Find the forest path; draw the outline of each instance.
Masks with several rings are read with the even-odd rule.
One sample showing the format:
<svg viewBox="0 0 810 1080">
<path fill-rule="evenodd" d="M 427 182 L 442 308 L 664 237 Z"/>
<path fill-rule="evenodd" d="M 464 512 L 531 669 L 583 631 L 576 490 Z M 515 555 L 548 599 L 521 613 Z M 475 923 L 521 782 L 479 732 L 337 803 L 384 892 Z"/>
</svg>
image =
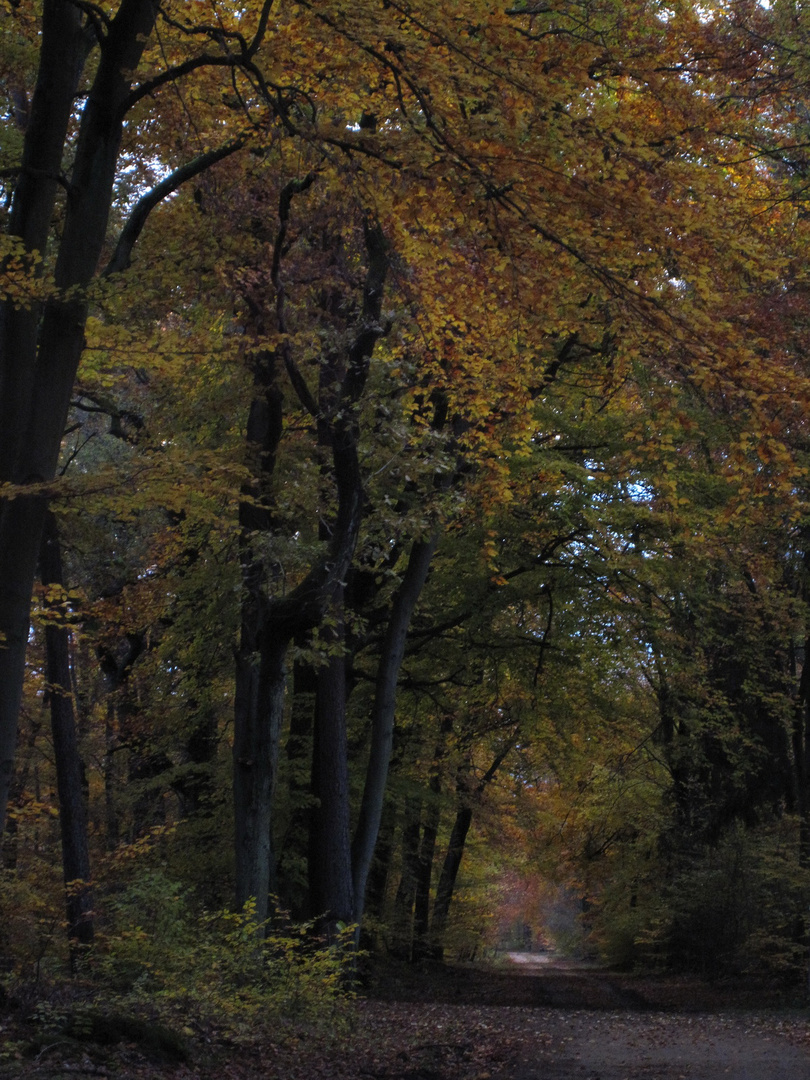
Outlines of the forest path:
<svg viewBox="0 0 810 1080">
<path fill-rule="evenodd" d="M 533 1016 L 522 1016 L 513 1031 L 522 1048 L 501 1075 L 504 1080 L 808 1080 L 810 1076 L 810 1048 L 790 1042 L 791 1028 L 783 1028 L 755 1015 L 746 1016 L 697 1014 L 691 1015 L 540 1011 Z"/>
<path fill-rule="evenodd" d="M 656 1006 L 638 989 L 612 979 L 609 974 L 590 965 L 556 959 L 551 953 L 508 953 L 516 972 L 533 980 L 535 995 L 543 996 L 564 1009 L 567 1001 L 581 996 L 619 1010 L 599 1013 L 570 1010 L 523 1016 L 522 1049 L 517 1068 L 509 1067 L 511 1080 L 678 1080 L 808 1080 L 810 1076 L 810 1046 L 792 1045 L 783 1026 L 773 1015 L 700 1012 L 685 1015 L 648 1012 Z"/>
<path fill-rule="evenodd" d="M 317 1025 L 303 1017 L 261 1025 L 244 1024 L 235 1038 L 212 1024 L 197 1024 L 188 1062 L 165 1061 L 145 1044 L 128 1040 L 112 1045 L 58 1038 L 35 1044 L 34 1054 L 14 1050 L 36 1035 L 24 1010 L 0 1016 L 0 1080 L 81 1080 L 88 1076 L 111 1080 L 810 1080 L 810 1016 L 806 1007 L 787 1009 L 752 983 L 709 986 L 693 978 L 640 978 L 545 956 L 517 956 L 496 966 L 378 963 L 369 976 L 368 997 L 359 997 L 348 1013 L 324 1014 Z"/>
<path fill-rule="evenodd" d="M 416 1002 L 421 1002 L 420 1024 L 424 1033 L 434 1028 L 433 1042 L 423 1034 L 417 1044 L 375 1075 L 391 1080 L 450 1080 L 455 1076 L 477 1080 L 810 1080 L 810 1018 L 806 1009 L 774 1009 L 750 984 L 719 987 L 680 978 L 640 979 L 605 971 L 592 965 L 560 960 L 548 954 L 512 953 L 509 965 L 488 969 L 474 965 L 458 965 L 405 983 L 389 987 L 402 1031 L 417 1021 Z M 383 1008 L 382 1003 L 368 1003 L 366 1007 Z"/>
</svg>

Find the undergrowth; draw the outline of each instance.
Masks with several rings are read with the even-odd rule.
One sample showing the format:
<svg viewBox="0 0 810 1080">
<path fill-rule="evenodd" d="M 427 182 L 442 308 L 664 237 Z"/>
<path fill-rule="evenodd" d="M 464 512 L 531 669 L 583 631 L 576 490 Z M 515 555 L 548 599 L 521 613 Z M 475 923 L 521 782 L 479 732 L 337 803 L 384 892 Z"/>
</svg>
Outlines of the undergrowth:
<svg viewBox="0 0 810 1080">
<path fill-rule="evenodd" d="M 136 1017 L 167 1026 L 190 1037 L 203 1032 L 225 1041 L 250 1040 L 270 1030 L 279 1038 L 305 1027 L 331 1037 L 344 1036 L 351 1027 L 351 982 L 357 955 L 352 946 L 352 928 L 344 928 L 329 945 L 316 935 L 314 924 L 293 924 L 281 914 L 259 926 L 252 903 L 241 912 L 199 909 L 190 891 L 154 869 L 140 875 L 103 904 L 103 918 L 99 918 L 95 944 L 81 957 L 76 977 L 33 977 L 21 968 L 4 979 L 1 997 L 32 1023 L 42 1039 L 66 1033 L 79 1037 L 86 1028 L 92 1038 L 97 1016 Z"/>
</svg>

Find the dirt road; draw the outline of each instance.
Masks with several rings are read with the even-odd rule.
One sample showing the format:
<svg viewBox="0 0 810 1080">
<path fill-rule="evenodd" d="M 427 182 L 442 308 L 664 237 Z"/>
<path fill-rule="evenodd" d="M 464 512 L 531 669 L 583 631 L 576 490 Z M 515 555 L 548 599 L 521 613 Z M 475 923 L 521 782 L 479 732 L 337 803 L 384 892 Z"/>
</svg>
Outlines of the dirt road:
<svg viewBox="0 0 810 1080">
<path fill-rule="evenodd" d="M 762 1008 L 762 997 L 749 987 L 739 985 L 720 988 L 689 980 L 665 979 L 640 980 L 545 955 L 511 953 L 510 966 L 491 969 L 457 966 L 440 975 L 433 971 L 421 981 L 389 984 L 390 1000 L 399 1002 L 397 1010 L 420 1006 L 420 1016 L 433 1012 L 430 1028 L 422 1028 L 419 1039 L 427 1058 L 412 1050 L 377 1075 L 390 1080 L 632 1080 L 810 1080 L 810 1015 L 806 1009 Z M 490 1060 L 483 1065 L 470 1059 L 467 1069 L 460 1047 L 477 1056 L 485 1042 L 490 1045 Z M 403 1012 L 393 1023 L 406 1027 L 409 1015 Z"/>
<path fill-rule="evenodd" d="M 689 1016 L 540 1011 L 534 1017 L 523 1015 L 515 1027 L 523 1048 L 504 1074 L 514 1080 L 808 1080 L 810 1076 L 810 1051 L 789 1041 L 794 1030 L 769 1023 L 758 1023 L 753 1018 L 695 1015 Z"/>
<path fill-rule="evenodd" d="M 596 998 L 593 983 L 602 995 L 603 1011 L 575 1009 L 541 1009 L 532 1014 L 521 1009 L 520 1021 L 522 1050 L 511 1080 L 810 1080 L 810 1026 L 806 1015 L 765 1013 L 653 1012 L 638 990 L 632 992 L 595 969 L 557 961 L 547 955 L 512 953 L 509 960 L 551 998 L 562 994 L 572 998 L 578 991 Z M 612 994 L 616 1000 L 615 1010 L 605 1009 Z"/>
</svg>

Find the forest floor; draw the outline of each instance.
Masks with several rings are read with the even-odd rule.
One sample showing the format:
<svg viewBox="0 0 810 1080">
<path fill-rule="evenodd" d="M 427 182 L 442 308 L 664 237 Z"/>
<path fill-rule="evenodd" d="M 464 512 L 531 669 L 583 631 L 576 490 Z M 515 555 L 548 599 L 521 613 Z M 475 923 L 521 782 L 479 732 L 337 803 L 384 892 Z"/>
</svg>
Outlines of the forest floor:
<svg viewBox="0 0 810 1080">
<path fill-rule="evenodd" d="M 0 1079 L 5 1080 L 61 1080 L 103 1077 L 112 1080 L 810 1080 L 810 1010 L 786 1005 L 773 993 L 751 983 L 711 985 L 692 979 L 622 975 L 541 955 L 515 953 L 498 966 L 469 965 L 408 967 L 388 963 L 374 971 L 366 995 L 356 1002 L 347 1029 L 291 1023 L 283 1029 L 248 1032 L 239 1038 L 227 1038 L 199 1027 L 188 1041 L 188 1060 L 180 1061 L 165 1047 L 147 1044 L 132 1030 L 108 1045 L 86 1039 L 44 1041 L 33 1056 L 23 1054 L 24 1018 L 11 1012 L 0 1016 Z"/>
</svg>

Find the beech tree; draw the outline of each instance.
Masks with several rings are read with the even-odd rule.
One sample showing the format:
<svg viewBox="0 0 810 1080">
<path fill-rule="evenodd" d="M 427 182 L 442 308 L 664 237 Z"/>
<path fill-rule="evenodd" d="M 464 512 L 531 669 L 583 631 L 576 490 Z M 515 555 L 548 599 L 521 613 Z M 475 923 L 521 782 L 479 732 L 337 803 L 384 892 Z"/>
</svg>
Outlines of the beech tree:
<svg viewBox="0 0 810 1080">
<path fill-rule="evenodd" d="M 0 825 L 5 819 L 28 634 L 30 600 L 44 518 L 85 337 L 85 326 L 92 297 L 90 286 L 100 272 L 117 178 L 124 167 L 124 131 L 129 116 L 151 95 L 185 75 L 210 67 L 232 69 L 250 64 L 267 29 L 270 3 L 257 12 L 249 41 L 236 28 L 222 40 L 238 42 L 236 53 L 225 44 L 215 55 L 196 48 L 195 27 L 152 0 L 123 0 L 112 15 L 57 0 L 44 0 L 40 22 L 19 6 L 11 10 L 9 33 L 26 45 L 39 33 L 36 81 L 30 92 L 26 72 L 12 72 L 6 89 L 15 107 L 6 125 L 21 128 L 21 156 L 4 171 L 10 205 L 4 229 L 2 321 L 0 325 L 0 425 L 3 429 L 0 480 L 6 486 L 0 510 L 0 630 L 5 645 L 0 653 L 0 806 Z M 108 268 L 112 272 L 124 270 L 150 210 L 182 184 L 242 145 L 239 137 L 193 154 L 141 194 L 123 228 Z M 158 16 L 194 49 L 164 60 L 159 45 L 150 53 Z M 138 125 L 128 124 L 126 154 L 137 158 L 145 147 Z M 216 40 L 221 28 L 201 29 L 202 38 Z M 83 101 L 79 117 L 75 110 L 76 99 Z M 146 153 L 161 152 L 154 144 Z"/>
</svg>

